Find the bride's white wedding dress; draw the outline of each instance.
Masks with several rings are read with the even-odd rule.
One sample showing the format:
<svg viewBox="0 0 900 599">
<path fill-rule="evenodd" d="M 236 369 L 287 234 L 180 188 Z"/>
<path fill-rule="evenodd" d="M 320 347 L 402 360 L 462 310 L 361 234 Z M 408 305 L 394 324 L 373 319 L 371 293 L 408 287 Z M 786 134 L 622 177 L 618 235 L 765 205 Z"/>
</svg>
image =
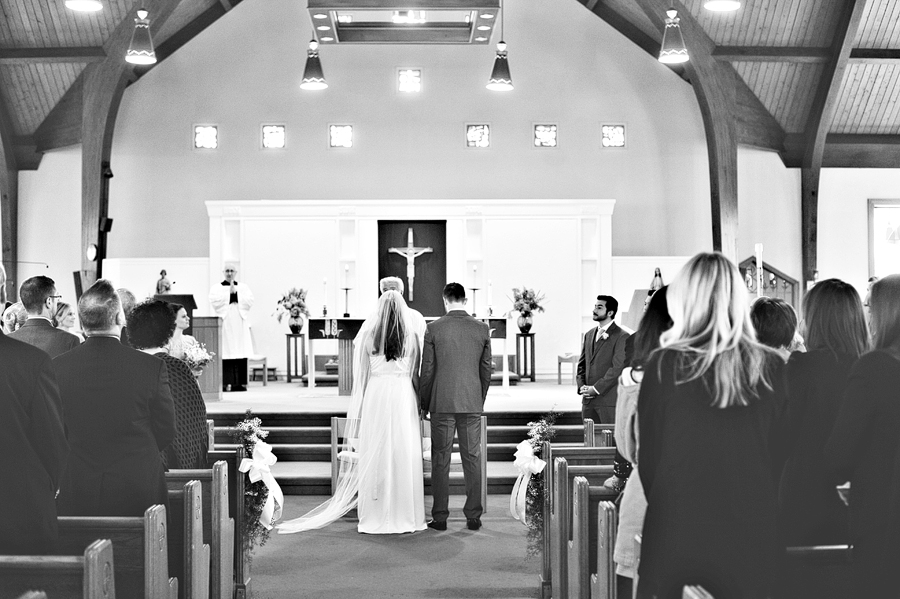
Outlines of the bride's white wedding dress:
<svg viewBox="0 0 900 599">
<path fill-rule="evenodd" d="M 381 355 L 370 356 L 370 374 L 362 405 L 359 436 L 360 474 L 358 498 L 359 533 L 386 534 L 410 532 L 426 529 L 421 434 L 416 395 L 410 377 L 410 358 L 388 361 Z"/>
</svg>

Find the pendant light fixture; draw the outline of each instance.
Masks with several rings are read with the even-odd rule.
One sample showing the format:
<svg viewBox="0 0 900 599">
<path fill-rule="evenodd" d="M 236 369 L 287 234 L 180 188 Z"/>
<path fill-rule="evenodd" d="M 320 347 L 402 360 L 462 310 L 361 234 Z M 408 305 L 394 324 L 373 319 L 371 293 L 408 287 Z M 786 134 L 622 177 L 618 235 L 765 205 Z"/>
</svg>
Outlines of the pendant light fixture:
<svg viewBox="0 0 900 599">
<path fill-rule="evenodd" d="M 662 44 L 658 59 L 660 62 L 668 64 L 681 63 L 685 62 L 689 60 L 688 52 L 685 45 L 680 25 L 680 20 L 677 16 L 677 12 L 674 8 L 670 8 L 667 12 Z"/>
<path fill-rule="evenodd" d="M 65 5 L 68 9 L 79 12 L 95 12 L 102 9 L 102 3 L 98 0 L 65 0 Z"/>
<path fill-rule="evenodd" d="M 504 31 L 505 11 L 501 0 L 500 5 L 501 35 L 501 39 L 497 46 L 497 51 L 490 79 L 486 86 L 488 90 L 497 91 L 510 91 L 514 89 L 511 77 L 507 56 L 506 48 L 507 46 L 504 40 Z"/>
<path fill-rule="evenodd" d="M 321 65 L 317 50 L 318 46 L 318 42 L 314 39 L 309 43 L 307 60 L 302 81 L 299 88 L 306 90 L 320 90 L 328 87 Z"/>
<path fill-rule="evenodd" d="M 736 0 L 707 0 L 704 4 L 704 8 L 711 11 L 721 12 L 734 11 L 739 9 L 741 5 L 741 2 Z"/>
<path fill-rule="evenodd" d="M 132 39 L 126 54 L 126 61 L 133 64 L 147 65 L 156 63 L 157 62 L 149 28 L 148 10 L 142 8 L 137 11 L 137 16 L 135 19 L 135 28 L 133 34 Z"/>
</svg>

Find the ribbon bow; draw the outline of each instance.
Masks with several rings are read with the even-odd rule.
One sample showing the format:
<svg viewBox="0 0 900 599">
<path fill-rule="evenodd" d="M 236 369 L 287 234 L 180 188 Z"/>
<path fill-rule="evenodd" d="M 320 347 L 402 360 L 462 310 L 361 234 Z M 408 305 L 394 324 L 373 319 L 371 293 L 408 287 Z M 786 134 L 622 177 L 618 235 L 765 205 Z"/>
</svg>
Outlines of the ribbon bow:
<svg viewBox="0 0 900 599">
<path fill-rule="evenodd" d="M 545 461 L 535 456 L 533 448 L 527 439 L 517 445 L 514 464 L 520 473 L 510 497 L 510 513 L 512 517 L 527 525 L 525 517 L 526 509 L 526 496 L 530 480 L 533 474 L 540 473 L 546 465 Z"/>
<path fill-rule="evenodd" d="M 262 480 L 268 490 L 266 501 L 260 516 L 260 522 L 268 529 L 272 529 L 272 524 L 281 518 L 284 501 L 283 492 L 271 472 L 269 467 L 277 462 L 277 458 L 273 455 L 271 446 L 261 440 L 257 440 L 254 446 L 252 459 L 244 458 L 239 467 L 240 472 L 248 472 L 250 481 L 254 483 Z"/>
</svg>

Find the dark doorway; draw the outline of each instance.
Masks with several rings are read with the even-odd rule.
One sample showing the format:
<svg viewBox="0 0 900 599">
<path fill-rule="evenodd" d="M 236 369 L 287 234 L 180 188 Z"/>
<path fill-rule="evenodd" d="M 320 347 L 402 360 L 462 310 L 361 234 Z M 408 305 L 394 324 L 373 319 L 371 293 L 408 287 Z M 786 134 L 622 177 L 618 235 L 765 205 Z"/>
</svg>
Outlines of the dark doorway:
<svg viewBox="0 0 900 599">
<path fill-rule="evenodd" d="M 438 317 L 443 315 L 442 290 L 446 282 L 446 221 L 379 221 L 379 279 L 389 276 L 399 277 L 405 284 L 404 298 L 409 306 L 417 310 L 427 317 Z M 391 247 L 403 251 L 409 244 L 410 229 L 412 232 L 412 246 L 422 249 L 430 247 L 430 251 L 419 253 L 414 260 L 414 271 L 413 300 L 410 299 L 410 282 L 408 276 L 408 262 L 406 256 L 391 251 Z"/>
</svg>

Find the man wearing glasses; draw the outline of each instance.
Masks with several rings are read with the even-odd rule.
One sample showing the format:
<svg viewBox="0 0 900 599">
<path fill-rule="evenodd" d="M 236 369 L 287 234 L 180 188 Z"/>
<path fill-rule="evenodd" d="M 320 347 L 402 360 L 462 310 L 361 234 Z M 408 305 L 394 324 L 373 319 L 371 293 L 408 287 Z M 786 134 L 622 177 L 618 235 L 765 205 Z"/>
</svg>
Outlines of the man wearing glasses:
<svg viewBox="0 0 900 599">
<path fill-rule="evenodd" d="M 51 320 L 57 309 L 58 300 L 63 296 L 57 294 L 55 282 L 47 276 L 38 276 L 27 279 L 21 286 L 19 293 L 20 299 L 28 314 L 27 320 L 21 328 L 10 334 L 10 337 L 37 347 L 54 358 L 72 349 L 80 344 L 80 340 L 77 336 L 57 328 L 53 324 Z"/>
</svg>

